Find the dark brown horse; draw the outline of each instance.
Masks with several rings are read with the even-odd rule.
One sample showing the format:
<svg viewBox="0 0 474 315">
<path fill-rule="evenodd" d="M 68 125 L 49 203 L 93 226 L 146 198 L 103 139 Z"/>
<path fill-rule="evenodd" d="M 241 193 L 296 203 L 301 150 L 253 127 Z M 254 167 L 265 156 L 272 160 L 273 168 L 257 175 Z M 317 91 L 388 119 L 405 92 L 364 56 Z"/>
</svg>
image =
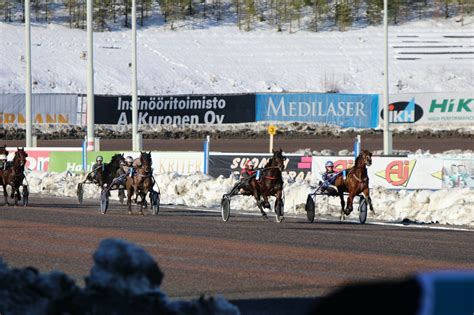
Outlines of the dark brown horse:
<svg viewBox="0 0 474 315">
<path fill-rule="evenodd" d="M 3 185 L 3 173 L 6 169 L 7 165 L 7 157 L 9 153 L 6 149 L 6 145 L 2 145 L 4 146 L 0 146 L 0 156 L 2 156 L 2 160 L 0 162 L 0 185 L 4 186 Z"/>
<path fill-rule="evenodd" d="M 22 185 L 25 178 L 24 171 L 26 163 L 26 159 L 28 155 L 23 148 L 17 148 L 13 160 L 2 173 L 2 184 L 4 195 L 5 200 L 5 204 L 8 205 L 8 196 L 6 188 L 9 184 L 12 188 L 11 198 L 14 198 L 16 206 L 21 199 L 21 195 L 19 189 Z"/>
<path fill-rule="evenodd" d="M 344 217 L 344 215 L 349 215 L 353 209 L 353 201 L 354 197 L 362 193 L 363 193 L 369 205 L 371 211 L 375 213 L 372 204 L 369 192 L 369 179 L 366 168 L 372 164 L 372 153 L 367 150 L 363 150 L 356 159 L 354 167 L 339 174 L 335 181 L 335 186 L 337 187 L 339 196 L 341 201 L 341 221 Z M 349 193 L 346 209 L 345 207 L 344 196 L 344 192 Z"/>
<path fill-rule="evenodd" d="M 247 187 L 249 191 L 254 197 L 256 201 L 263 218 L 267 219 L 267 215 L 263 208 L 272 209 L 268 200 L 271 195 L 276 197 L 274 208 L 277 217 L 277 221 L 280 222 L 283 218 L 283 183 L 282 172 L 285 167 L 285 158 L 281 149 L 278 151 L 273 150 L 273 156 L 261 171 L 259 180 L 254 177 L 251 178 Z M 263 197 L 263 202 L 261 201 L 261 197 Z"/>
<path fill-rule="evenodd" d="M 115 178 L 118 177 L 122 166 L 125 160 L 123 154 L 116 154 L 112 156 L 112 157 L 110 162 L 105 164 L 104 166 L 97 169 L 95 179 L 100 187 L 104 187 L 104 185 L 110 186 Z"/>
<path fill-rule="evenodd" d="M 125 187 L 127 191 L 127 197 L 128 213 L 132 214 L 131 208 L 132 202 L 132 197 L 135 193 L 135 203 L 139 202 L 138 201 L 138 197 L 141 197 L 140 206 L 140 214 L 144 215 L 143 208 L 146 207 L 146 197 L 147 193 L 153 191 L 153 187 L 155 183 L 153 176 L 151 152 L 141 152 L 139 165 L 136 170 L 135 175 L 127 177 L 125 183 Z"/>
</svg>

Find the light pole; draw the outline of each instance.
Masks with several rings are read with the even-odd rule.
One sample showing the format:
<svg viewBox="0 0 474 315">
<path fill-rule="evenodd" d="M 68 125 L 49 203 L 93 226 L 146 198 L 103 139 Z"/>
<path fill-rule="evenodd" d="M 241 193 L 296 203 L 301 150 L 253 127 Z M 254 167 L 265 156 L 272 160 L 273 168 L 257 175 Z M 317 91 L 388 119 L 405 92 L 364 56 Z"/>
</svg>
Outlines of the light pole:
<svg viewBox="0 0 474 315">
<path fill-rule="evenodd" d="M 389 111 L 388 107 L 389 103 L 389 91 L 388 52 L 388 0 L 384 0 L 384 88 L 383 97 L 384 127 L 384 131 L 383 135 L 384 139 L 384 155 L 392 155 L 392 137 L 389 125 Z"/>
<path fill-rule="evenodd" d="M 25 0 L 25 33 L 26 55 L 26 66 L 25 89 L 25 104 L 26 142 L 26 147 L 32 147 L 32 123 L 31 100 L 32 95 L 31 72 L 31 43 L 30 8 L 30 0 Z"/>
<path fill-rule="evenodd" d="M 94 151 L 94 80 L 93 57 L 93 4 L 92 0 L 87 0 L 87 151 Z"/>
<path fill-rule="evenodd" d="M 136 0 L 132 0 L 132 17 L 131 15 L 132 23 L 132 151 L 142 151 L 139 143 L 138 124 L 138 107 L 137 84 L 137 51 L 136 28 Z"/>
</svg>

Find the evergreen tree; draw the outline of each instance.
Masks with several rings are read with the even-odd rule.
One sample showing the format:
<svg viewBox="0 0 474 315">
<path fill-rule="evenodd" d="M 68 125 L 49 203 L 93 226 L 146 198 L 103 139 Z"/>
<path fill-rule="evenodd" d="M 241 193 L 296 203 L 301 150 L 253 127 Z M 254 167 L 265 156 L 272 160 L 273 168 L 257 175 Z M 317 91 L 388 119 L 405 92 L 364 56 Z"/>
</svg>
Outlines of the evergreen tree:
<svg viewBox="0 0 474 315">
<path fill-rule="evenodd" d="M 352 12 L 352 8 L 349 0 L 338 0 L 340 1 L 336 1 L 335 10 L 335 15 L 336 25 L 338 26 L 339 30 L 343 31 L 345 30 L 352 25 L 353 19 Z"/>
<path fill-rule="evenodd" d="M 370 24 L 380 24 L 383 19 L 383 12 L 382 14 L 383 8 L 383 0 L 368 0 L 367 3 L 367 10 L 366 12 L 368 20 Z"/>
</svg>

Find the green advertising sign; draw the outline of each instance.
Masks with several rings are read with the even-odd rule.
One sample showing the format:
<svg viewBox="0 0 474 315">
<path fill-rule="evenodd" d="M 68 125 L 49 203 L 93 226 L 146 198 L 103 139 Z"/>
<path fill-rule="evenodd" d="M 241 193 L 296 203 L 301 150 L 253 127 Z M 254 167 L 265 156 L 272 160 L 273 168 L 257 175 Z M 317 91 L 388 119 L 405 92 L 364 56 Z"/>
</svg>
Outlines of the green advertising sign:
<svg viewBox="0 0 474 315">
<path fill-rule="evenodd" d="M 82 152 L 50 152 L 49 157 L 49 166 L 48 171 L 53 172 L 62 172 L 66 171 L 77 172 L 82 172 Z M 87 152 L 87 171 L 90 171 L 93 163 L 95 163 L 96 156 L 101 155 L 104 159 L 105 163 L 109 162 L 114 154 L 120 153 L 116 151 L 100 151 L 98 152 Z"/>
</svg>

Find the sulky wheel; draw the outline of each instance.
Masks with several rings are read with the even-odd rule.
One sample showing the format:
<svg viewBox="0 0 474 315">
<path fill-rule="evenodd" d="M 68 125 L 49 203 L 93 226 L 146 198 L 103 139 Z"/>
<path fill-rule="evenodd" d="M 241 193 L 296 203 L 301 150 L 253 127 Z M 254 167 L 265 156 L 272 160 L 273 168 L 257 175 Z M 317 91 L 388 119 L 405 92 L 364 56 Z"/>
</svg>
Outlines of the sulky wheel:
<svg viewBox="0 0 474 315">
<path fill-rule="evenodd" d="M 366 199 L 362 196 L 360 196 L 359 203 L 359 220 L 361 224 L 364 224 L 366 222 L 367 216 L 367 203 Z"/>
<path fill-rule="evenodd" d="M 79 183 L 77 187 L 77 195 L 79 204 L 82 204 L 83 202 L 84 190 L 83 183 Z"/>
<path fill-rule="evenodd" d="M 159 212 L 160 200 L 160 194 L 157 192 L 153 191 L 151 192 L 150 193 L 150 199 L 152 214 L 156 216 Z"/>
<path fill-rule="evenodd" d="M 314 222 L 315 214 L 315 200 L 314 200 L 312 195 L 310 194 L 309 193 L 306 201 L 305 208 L 307 216 L 308 221 L 312 223 Z"/>
<path fill-rule="evenodd" d="M 119 201 L 122 205 L 124 203 L 125 197 L 125 193 L 123 188 L 119 188 L 118 193 Z"/>
<path fill-rule="evenodd" d="M 230 214 L 230 198 L 228 195 L 224 195 L 222 198 L 221 202 L 221 206 L 222 218 L 224 222 L 227 222 L 229 220 Z"/>
<path fill-rule="evenodd" d="M 22 203 L 25 208 L 28 204 L 29 192 L 28 187 L 27 185 L 23 185 L 22 198 Z"/>
<path fill-rule="evenodd" d="M 109 200 L 108 192 L 106 190 L 102 190 L 100 197 L 100 209 L 102 214 L 106 214 L 107 210 L 108 210 Z"/>
</svg>

